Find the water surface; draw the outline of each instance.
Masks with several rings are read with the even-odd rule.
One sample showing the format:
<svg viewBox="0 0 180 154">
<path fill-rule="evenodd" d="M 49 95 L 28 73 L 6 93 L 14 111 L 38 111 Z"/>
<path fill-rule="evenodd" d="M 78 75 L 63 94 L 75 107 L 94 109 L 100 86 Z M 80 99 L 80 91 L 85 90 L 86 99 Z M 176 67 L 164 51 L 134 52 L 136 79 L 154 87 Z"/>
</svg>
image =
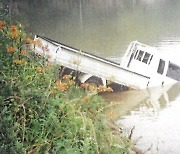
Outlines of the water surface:
<svg viewBox="0 0 180 154">
<path fill-rule="evenodd" d="M 131 41 L 136 40 L 151 45 L 156 45 L 165 39 L 174 40 L 179 39 L 180 29 L 179 27 L 180 23 L 180 0 L 70 0 L 45 0 L 41 1 L 33 0 L 27 0 L 14 4 L 13 6 L 18 9 L 20 13 L 24 15 L 31 31 L 35 34 L 43 35 L 72 46 L 91 52 L 98 54 L 104 57 L 111 56 L 121 57 L 128 45 Z"/>
<path fill-rule="evenodd" d="M 8 6 L 20 12 L 25 17 L 29 30 L 31 30 L 33 34 L 39 34 L 56 40 L 71 46 L 106 57 L 121 57 L 125 51 L 129 43 L 134 40 L 138 40 L 143 43 L 157 47 L 161 53 L 166 55 L 173 61 L 179 64 L 180 50 L 180 0 L 38 0 L 27 0 L 25 1 L 14 2 Z M 180 153 L 180 99 L 179 94 L 180 86 L 179 83 L 171 87 L 159 88 L 149 90 L 135 91 L 131 91 L 120 93 L 112 93 L 105 96 L 112 104 L 110 105 L 109 112 L 114 112 L 114 119 L 118 124 L 122 124 L 126 128 L 124 133 L 126 134 L 135 126 L 133 134 L 133 141 L 138 140 L 137 145 L 140 148 L 144 151 L 150 148 L 150 150 L 146 153 L 158 153 L 167 154 L 171 153 L 176 154 Z"/>
<path fill-rule="evenodd" d="M 123 133 L 128 137 L 133 128 L 133 132 L 132 139 L 133 141 L 139 149 L 146 153 L 155 154 L 157 153 L 162 154 L 169 154 L 171 153 L 176 154 L 180 154 L 180 117 L 180 92 L 179 94 L 180 87 L 180 83 L 175 84 L 175 85 L 167 87 L 160 87 L 151 89 L 135 91 L 131 91 L 119 93 L 105 94 L 104 98 L 111 102 L 111 106 L 107 109 L 107 113 L 112 112 L 113 116 L 111 120 L 115 121 L 119 125 L 125 127 Z"/>
</svg>

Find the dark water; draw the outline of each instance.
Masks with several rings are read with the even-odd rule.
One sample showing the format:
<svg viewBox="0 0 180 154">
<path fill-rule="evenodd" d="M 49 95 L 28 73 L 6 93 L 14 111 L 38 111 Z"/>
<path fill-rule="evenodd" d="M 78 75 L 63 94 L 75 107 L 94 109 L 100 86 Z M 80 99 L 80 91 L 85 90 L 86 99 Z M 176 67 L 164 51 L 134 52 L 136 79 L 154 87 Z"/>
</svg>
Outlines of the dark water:
<svg viewBox="0 0 180 154">
<path fill-rule="evenodd" d="M 180 0 L 30 0 L 22 1 L 22 0 L 18 2 L 11 1 L 13 2 L 9 5 L 12 11 L 14 10 L 19 12 L 26 18 L 25 22 L 29 25 L 28 28 L 35 34 L 43 35 L 77 48 L 106 57 L 121 57 L 126 49 L 129 43 L 134 40 L 138 40 L 143 43 L 158 47 L 159 51 L 169 56 L 175 63 L 180 63 L 179 59 L 180 55 Z M 133 141 L 138 140 L 137 145 L 140 148 L 145 151 L 149 148 L 151 149 L 147 153 L 174 153 L 180 153 L 180 99 L 179 95 L 180 85 L 178 84 L 171 87 L 153 89 L 149 90 L 122 92 L 124 93 L 115 93 L 104 96 L 113 104 L 109 108 L 109 112 L 114 112 L 115 114 L 114 120 L 119 124 L 125 125 L 125 134 L 134 126 Z"/>
</svg>

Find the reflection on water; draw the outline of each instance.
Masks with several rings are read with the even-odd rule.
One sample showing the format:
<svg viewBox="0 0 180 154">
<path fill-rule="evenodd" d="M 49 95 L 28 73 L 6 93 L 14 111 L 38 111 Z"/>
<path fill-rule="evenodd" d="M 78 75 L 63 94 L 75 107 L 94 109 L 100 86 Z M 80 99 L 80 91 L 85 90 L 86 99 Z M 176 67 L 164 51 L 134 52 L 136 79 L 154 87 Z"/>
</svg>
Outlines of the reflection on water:
<svg viewBox="0 0 180 154">
<path fill-rule="evenodd" d="M 119 124 L 125 127 L 124 133 L 127 135 L 134 126 L 135 126 L 132 139 L 136 144 L 137 148 L 138 147 L 147 153 L 158 153 L 163 154 L 167 153 L 167 154 L 171 153 L 176 154 L 180 153 L 180 117 L 180 92 L 179 94 L 180 88 L 180 82 L 170 87 L 162 87 L 145 90 L 139 91 L 129 91 L 121 93 L 107 94 L 103 97 L 111 102 L 111 107 L 108 108 L 107 112 L 113 111 L 114 115 L 113 119 Z M 147 149 L 151 149 L 147 151 Z"/>
</svg>

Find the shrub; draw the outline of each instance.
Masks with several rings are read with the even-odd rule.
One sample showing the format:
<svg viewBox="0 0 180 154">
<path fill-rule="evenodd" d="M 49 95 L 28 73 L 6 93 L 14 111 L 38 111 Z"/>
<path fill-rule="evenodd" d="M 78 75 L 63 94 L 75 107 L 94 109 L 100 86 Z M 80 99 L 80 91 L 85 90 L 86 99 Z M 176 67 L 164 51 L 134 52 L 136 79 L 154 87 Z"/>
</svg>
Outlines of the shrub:
<svg viewBox="0 0 180 154">
<path fill-rule="evenodd" d="M 87 93 L 74 84 L 74 79 L 70 76 L 66 76 L 61 80 L 58 79 L 56 74 L 57 66 L 54 66 L 45 60 L 30 52 L 31 50 L 27 47 L 28 43 L 37 44 L 37 43 L 30 39 L 25 32 L 22 24 L 9 24 L 8 21 L 0 21 L 0 153 L 114 153 L 118 151 L 120 153 L 127 153 L 129 144 L 130 143 L 124 139 L 122 143 L 122 135 L 116 132 L 116 138 L 105 123 L 105 118 L 103 114 L 103 107 L 107 104 L 100 97 L 94 94 Z"/>
</svg>

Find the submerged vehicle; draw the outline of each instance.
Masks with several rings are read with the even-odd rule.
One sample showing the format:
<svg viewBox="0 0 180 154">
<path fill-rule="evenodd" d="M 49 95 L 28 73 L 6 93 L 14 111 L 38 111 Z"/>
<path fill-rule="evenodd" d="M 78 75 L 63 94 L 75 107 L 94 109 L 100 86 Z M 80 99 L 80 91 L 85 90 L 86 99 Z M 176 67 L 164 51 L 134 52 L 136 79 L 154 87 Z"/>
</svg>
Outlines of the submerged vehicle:
<svg viewBox="0 0 180 154">
<path fill-rule="evenodd" d="M 60 74 L 64 74 L 66 72 L 70 73 L 75 72 L 80 83 L 91 83 L 97 85 L 97 86 L 102 85 L 106 87 L 109 82 L 111 86 L 115 85 L 119 85 L 121 87 L 128 87 L 132 89 L 145 89 L 149 87 L 163 86 L 173 84 L 180 80 L 180 67 L 172 62 L 166 57 L 161 56 L 156 48 L 141 43 L 137 41 L 131 42 L 126 51 L 121 62 L 117 62 L 91 54 L 86 52 L 69 46 L 51 39 L 42 36 L 36 35 L 34 39 L 36 41 L 40 41 L 42 46 L 34 45 L 34 50 L 36 54 L 40 54 L 44 56 L 48 61 L 58 64 L 62 67 Z"/>
</svg>

